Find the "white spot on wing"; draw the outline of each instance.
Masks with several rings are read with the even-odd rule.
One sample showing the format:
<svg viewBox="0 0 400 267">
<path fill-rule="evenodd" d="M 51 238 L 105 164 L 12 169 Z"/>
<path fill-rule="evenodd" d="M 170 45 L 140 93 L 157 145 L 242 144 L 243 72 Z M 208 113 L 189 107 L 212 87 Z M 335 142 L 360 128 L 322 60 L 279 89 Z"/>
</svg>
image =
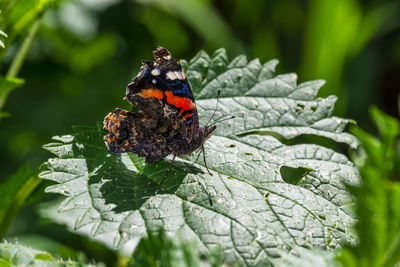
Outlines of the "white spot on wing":
<svg viewBox="0 0 400 267">
<path fill-rule="evenodd" d="M 157 76 L 161 73 L 159 69 L 158 68 L 154 68 L 151 72 L 152 75 Z"/>
<path fill-rule="evenodd" d="M 174 74 L 179 78 L 177 79 L 183 80 L 183 77 L 181 71 L 174 71 Z"/>
<path fill-rule="evenodd" d="M 154 78 L 152 81 L 153 84 L 156 84 L 157 82 Z"/>
<path fill-rule="evenodd" d="M 178 78 L 175 73 L 175 72 L 170 71 L 166 73 L 167 78 L 171 80 L 174 80 Z"/>
</svg>

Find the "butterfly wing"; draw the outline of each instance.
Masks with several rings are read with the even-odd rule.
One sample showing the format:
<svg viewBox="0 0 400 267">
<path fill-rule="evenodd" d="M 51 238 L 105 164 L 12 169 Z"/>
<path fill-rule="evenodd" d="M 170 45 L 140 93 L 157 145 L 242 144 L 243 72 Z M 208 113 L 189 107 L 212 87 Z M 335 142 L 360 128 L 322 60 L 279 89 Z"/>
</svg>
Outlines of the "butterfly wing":
<svg viewBox="0 0 400 267">
<path fill-rule="evenodd" d="M 158 99 L 175 110 L 185 119 L 189 126 L 193 131 L 194 136 L 197 136 L 199 127 L 197 111 L 193 94 L 185 74 L 177 60 L 173 58 L 168 50 L 159 46 L 153 53 L 156 61 L 154 62 L 144 61 L 139 73 L 127 87 L 125 100 L 126 99 L 144 112 L 161 112 L 150 108 L 146 105 L 141 105 L 134 100 L 138 97 L 147 99 L 152 98 Z"/>
<path fill-rule="evenodd" d="M 141 105 L 146 104 L 148 108 L 156 110 L 164 110 L 160 112 L 149 113 L 145 112 L 131 112 L 117 108 L 114 112 L 108 114 L 104 120 L 104 128 L 110 132 L 104 138 L 107 148 L 114 153 L 119 153 L 132 152 L 142 157 L 146 157 L 146 163 L 158 161 L 175 152 L 182 146 L 182 140 L 185 140 L 187 134 L 190 130 L 186 121 L 177 111 L 172 109 L 168 106 L 161 107 L 161 102 L 153 98 L 149 99 L 138 98 L 134 100 Z"/>
<path fill-rule="evenodd" d="M 152 162 L 164 158 L 171 153 L 163 139 L 159 134 L 155 134 L 150 130 L 156 126 L 157 122 L 154 118 L 146 118 L 143 113 L 137 113 L 119 109 L 116 109 L 115 111 L 107 115 L 104 120 L 104 128 L 110 132 L 104 138 L 107 148 L 114 153 L 119 153 L 132 152 L 146 158 L 146 162 Z"/>
<path fill-rule="evenodd" d="M 192 91 L 179 62 L 172 57 L 167 49 L 159 47 L 154 53 L 155 62 L 143 61 L 140 72 L 127 87 L 125 99 L 141 110 L 141 112 L 134 112 L 118 109 L 107 115 L 104 121 L 104 128 L 110 132 L 104 138 L 107 148 L 114 153 L 132 152 L 146 159 L 147 163 L 158 161 L 171 154 L 181 156 L 190 154 L 200 146 L 209 134 L 205 135 L 203 130 L 199 129 L 197 111 Z"/>
</svg>

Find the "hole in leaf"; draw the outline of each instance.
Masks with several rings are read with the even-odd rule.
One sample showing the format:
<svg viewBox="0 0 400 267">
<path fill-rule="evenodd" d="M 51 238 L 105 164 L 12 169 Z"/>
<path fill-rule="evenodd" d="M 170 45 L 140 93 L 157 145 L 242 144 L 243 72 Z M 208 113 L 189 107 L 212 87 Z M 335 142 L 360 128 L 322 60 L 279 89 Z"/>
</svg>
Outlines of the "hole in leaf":
<svg viewBox="0 0 400 267">
<path fill-rule="evenodd" d="M 296 109 L 295 109 L 298 113 L 304 110 L 305 106 L 304 104 L 298 103 L 296 105 Z"/>
<path fill-rule="evenodd" d="M 312 169 L 310 169 L 302 167 L 295 168 L 284 166 L 283 165 L 280 169 L 280 173 L 282 178 L 285 182 L 290 184 L 297 185 L 301 179 L 302 178 L 309 173 Z"/>
<path fill-rule="evenodd" d="M 245 152 L 245 155 L 253 155 L 253 153 L 247 152 Z"/>
<path fill-rule="evenodd" d="M 314 106 L 311 106 L 310 109 L 313 113 L 314 112 L 318 109 Z"/>
<path fill-rule="evenodd" d="M 230 148 L 233 148 L 237 146 L 234 144 L 229 145 Z"/>
</svg>

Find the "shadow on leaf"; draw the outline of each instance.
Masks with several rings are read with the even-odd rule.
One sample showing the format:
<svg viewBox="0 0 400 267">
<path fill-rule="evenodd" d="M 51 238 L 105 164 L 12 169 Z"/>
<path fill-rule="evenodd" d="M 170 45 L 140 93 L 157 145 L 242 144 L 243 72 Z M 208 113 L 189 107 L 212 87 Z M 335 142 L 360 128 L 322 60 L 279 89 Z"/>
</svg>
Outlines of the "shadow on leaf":
<svg viewBox="0 0 400 267">
<path fill-rule="evenodd" d="M 99 129 L 96 130 L 92 128 L 85 129 L 79 128 L 79 134 L 75 135 L 75 142 L 73 148 L 73 154 L 86 160 L 89 177 L 89 191 L 92 191 L 92 199 L 100 198 L 104 199 L 105 204 L 115 204 L 113 211 L 118 212 L 130 211 L 139 209 L 148 198 L 157 194 L 173 194 L 180 185 L 189 172 L 195 174 L 204 172 L 190 163 L 179 161 L 175 161 L 163 183 L 161 190 L 159 190 L 159 184 L 164 177 L 170 165 L 170 160 L 163 160 L 155 163 L 145 164 L 144 159 L 132 153 L 122 154 L 114 154 L 108 151 L 105 146 L 103 140 L 104 132 Z M 102 196 L 95 196 L 94 192 L 100 192 Z"/>
</svg>

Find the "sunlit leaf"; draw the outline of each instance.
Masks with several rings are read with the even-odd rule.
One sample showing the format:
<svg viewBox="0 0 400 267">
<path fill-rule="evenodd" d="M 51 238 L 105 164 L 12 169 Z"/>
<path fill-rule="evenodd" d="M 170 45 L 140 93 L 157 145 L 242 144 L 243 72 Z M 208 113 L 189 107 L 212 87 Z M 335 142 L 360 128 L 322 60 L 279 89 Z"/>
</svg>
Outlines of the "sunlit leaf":
<svg viewBox="0 0 400 267">
<path fill-rule="evenodd" d="M 0 36 L 8 37 L 6 36 L 8 35 L 4 32 L 0 30 Z M 4 43 L 0 40 L 0 47 L 5 48 L 5 47 Z"/>
<path fill-rule="evenodd" d="M 97 128 L 83 127 L 75 128 L 74 134 L 56 137 L 45 148 L 57 156 L 47 162 L 48 170 L 41 173 L 41 177 L 58 183 L 47 188 L 46 192 L 59 193 L 67 197 L 58 210 L 82 209 L 82 213 L 75 221 L 75 228 L 91 225 L 93 235 L 109 232 L 114 233 L 116 245 L 147 234 L 157 232 L 162 228 L 169 234 L 179 233 L 186 238 L 196 240 L 201 250 L 208 250 L 220 245 L 226 259 L 233 259 L 242 264 L 255 265 L 267 262 L 296 246 L 334 248 L 347 244 L 354 244 L 356 238 L 350 229 L 354 220 L 347 207 L 352 199 L 344 184 L 359 185 L 359 172 L 345 156 L 329 148 L 314 144 L 303 144 L 295 141 L 292 145 L 285 144 L 287 140 L 304 135 L 315 135 L 357 147 L 357 140 L 352 135 L 342 132 L 349 120 L 331 116 L 336 97 L 316 98 L 317 92 L 324 82 L 318 81 L 296 84 L 296 74 L 274 76 L 275 60 L 262 64 L 257 60 L 248 61 L 243 55 L 229 61 L 225 51 L 221 49 L 210 56 L 201 51 L 190 63 L 182 62 L 194 91 L 202 126 L 215 111 L 217 100 L 217 90 L 222 90 L 214 121 L 233 114 L 237 118 L 219 123 L 215 133 L 206 143 L 207 163 L 214 176 L 206 173 L 202 159 L 196 162 L 197 154 L 177 161 L 166 179 L 160 194 L 154 194 L 169 165 L 168 160 L 146 165 L 143 159 L 133 154 L 112 154 L 105 147 L 103 141 L 104 131 Z M 301 171 L 283 171 L 285 178 L 281 173 L 282 167 Z"/>
<path fill-rule="evenodd" d="M 338 261 L 335 260 L 335 253 L 331 251 L 324 250 L 318 249 L 312 250 L 301 247 L 295 247 L 291 252 L 287 254 L 283 254 L 280 258 L 273 260 L 274 266 L 307 266 L 311 267 L 313 266 L 318 267 L 339 266 Z"/>
<path fill-rule="evenodd" d="M 37 250 L 23 246 L 18 244 L 6 243 L 0 243 L 0 266 L 41 266 L 46 267 L 77 266 L 97 266 L 94 264 L 87 264 L 70 260 L 65 260 L 59 259 L 46 252 Z"/>
</svg>

